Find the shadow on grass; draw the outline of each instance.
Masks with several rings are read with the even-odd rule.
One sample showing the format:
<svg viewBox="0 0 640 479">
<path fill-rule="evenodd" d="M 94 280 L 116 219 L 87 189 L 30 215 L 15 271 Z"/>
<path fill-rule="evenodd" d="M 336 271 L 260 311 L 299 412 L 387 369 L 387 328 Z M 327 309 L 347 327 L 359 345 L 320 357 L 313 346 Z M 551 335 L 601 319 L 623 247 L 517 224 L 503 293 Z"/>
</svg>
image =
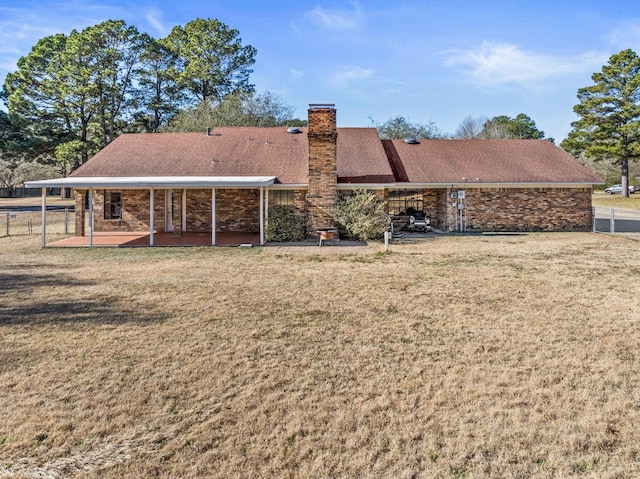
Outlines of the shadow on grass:
<svg viewBox="0 0 640 479">
<path fill-rule="evenodd" d="M 148 323 L 162 322 L 169 316 L 146 303 L 142 309 L 116 295 L 104 294 L 96 296 L 79 298 L 73 293 L 77 288 L 97 285 L 97 282 L 80 280 L 68 274 L 48 274 L 28 273 L 22 272 L 0 272 L 0 327 L 14 325 L 40 325 L 54 323 L 93 323 L 97 324 Z"/>
</svg>

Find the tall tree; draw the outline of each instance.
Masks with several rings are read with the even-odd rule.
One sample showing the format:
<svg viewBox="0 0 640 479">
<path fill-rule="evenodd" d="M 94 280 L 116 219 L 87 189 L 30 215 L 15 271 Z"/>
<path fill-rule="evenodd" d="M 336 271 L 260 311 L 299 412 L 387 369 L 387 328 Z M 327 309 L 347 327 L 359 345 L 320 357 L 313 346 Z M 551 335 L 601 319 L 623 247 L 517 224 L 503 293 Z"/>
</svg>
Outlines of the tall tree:
<svg viewBox="0 0 640 479">
<path fill-rule="evenodd" d="M 216 20 L 195 20 L 184 27 L 176 27 L 167 39 L 155 40 L 120 21 L 110 20 L 78 32 L 74 30 L 68 36 L 60 34 L 42 38 L 28 55 L 19 60 L 17 71 L 8 75 L 3 88 L 13 125 L 23 128 L 25 141 L 13 143 L 20 147 L 25 157 L 59 162 L 60 167 L 72 161 L 74 169 L 124 131 L 139 130 L 156 131 L 183 107 L 201 101 L 220 100 L 233 91 L 253 91 L 248 79 L 256 52 L 252 46 L 242 46 L 237 32 Z"/>
<path fill-rule="evenodd" d="M 542 139 L 545 135 L 544 131 L 538 129 L 534 121 L 527 114 L 521 113 L 514 118 L 504 115 L 497 116 L 490 119 L 483 117 L 476 118 L 466 117 L 456 131 L 455 137 L 461 139 Z M 554 141 L 551 137 L 549 140 Z"/>
<path fill-rule="evenodd" d="M 0 158 L 7 164 L 14 165 L 28 157 L 26 153 L 28 149 L 29 138 L 26 137 L 22 129 L 14 123 L 6 112 L 0 110 Z"/>
<path fill-rule="evenodd" d="M 184 102 L 184 95 L 171 72 L 175 67 L 178 60 L 177 54 L 168 46 L 165 39 L 156 40 L 147 35 L 144 39 L 144 49 L 141 55 L 141 62 L 138 72 L 139 88 L 137 94 L 139 109 L 136 113 L 136 120 L 143 124 L 145 131 L 156 131 L 179 111 Z"/>
<path fill-rule="evenodd" d="M 250 67 L 255 61 L 256 49 L 250 45 L 242 46 L 238 30 L 233 29 L 217 20 L 206 19 L 196 19 L 183 26 L 176 26 L 167 38 L 167 43 L 178 58 L 174 69 L 175 79 L 189 91 L 195 102 L 211 100 L 221 100 L 230 93 L 238 91 L 252 92 L 255 87 L 249 83 Z"/>
<path fill-rule="evenodd" d="M 627 49 L 611 56 L 607 65 L 602 66 L 602 72 L 597 72 L 592 75 L 593 85 L 578 89 L 579 102 L 574 108 L 575 113 L 580 117 L 572 124 L 573 129 L 560 146 L 578 157 L 581 153 L 597 159 L 612 159 L 621 169 L 622 196 L 628 196 L 629 172 L 629 162 L 640 159 L 640 59 L 632 49 Z"/>
<path fill-rule="evenodd" d="M 459 139 L 475 139 L 480 138 L 485 125 L 488 120 L 486 117 L 481 117 L 475 118 L 468 116 L 464 118 L 454 134 L 454 138 Z"/>
<path fill-rule="evenodd" d="M 73 101 L 64 87 L 62 81 L 64 66 L 63 56 L 66 47 L 67 37 L 61 34 L 41 38 L 28 55 L 19 59 L 17 71 L 7 75 L 4 86 L 4 90 L 12 124 L 21 128 L 27 141 L 15 146 L 24 155 L 34 159 L 51 160 L 56 146 L 67 138 L 73 129 L 76 118 L 69 105 Z"/>
<path fill-rule="evenodd" d="M 140 37 L 135 28 L 129 27 L 122 21 L 108 21 L 79 32 L 74 30 L 68 37 L 60 34 L 41 39 L 27 56 L 19 59 L 17 72 L 8 75 L 5 85 L 10 113 L 28 127 L 32 137 L 48 139 L 43 154 L 53 159 L 59 144 L 73 141 L 73 147 L 64 151 L 75 151 L 78 155 L 75 166 L 86 161 L 90 155 L 114 139 L 127 122 L 132 99 L 131 91 L 134 85 L 133 70 L 137 62 L 141 46 Z"/>
<path fill-rule="evenodd" d="M 193 132 L 204 131 L 207 127 L 230 126 L 258 126 L 262 127 L 281 126 L 301 126 L 306 123 L 293 117 L 294 108 L 288 105 L 279 97 L 269 92 L 261 94 L 238 92 L 229 95 L 220 101 L 203 101 L 195 107 L 183 110 L 176 115 L 161 131 L 168 132 Z"/>
<path fill-rule="evenodd" d="M 502 139 L 539 139 L 544 138 L 544 131 L 539 130 L 533 120 L 527 114 L 521 113 L 514 118 L 504 115 L 496 116 L 489 120 L 484 124 L 481 136 L 485 138 Z"/>
<path fill-rule="evenodd" d="M 411 123 L 401 115 L 391 118 L 381 125 L 377 126 L 379 136 L 383 139 L 403 139 L 412 137 L 418 139 L 431 139 L 444 138 L 445 136 L 437 127 L 433 121 L 426 123 Z"/>
<path fill-rule="evenodd" d="M 68 43 L 67 54 L 73 55 L 76 51 L 87 51 L 89 66 L 94 70 L 88 73 L 92 79 L 97 97 L 97 111 L 96 120 L 99 127 L 99 147 L 102 148 L 112 141 L 126 126 L 132 117 L 132 110 L 134 97 L 133 93 L 136 70 L 144 44 L 144 40 L 135 27 L 126 25 L 124 21 L 110 20 L 88 28 L 79 35 L 72 35 Z M 90 51 L 85 50 L 84 45 L 89 45 Z M 79 42 L 83 44 L 79 46 L 75 43 Z"/>
<path fill-rule="evenodd" d="M 544 131 L 538 129 L 534 120 L 524 113 L 520 113 L 514 118 L 507 122 L 507 128 L 516 139 L 543 139 L 545 135 Z"/>
</svg>

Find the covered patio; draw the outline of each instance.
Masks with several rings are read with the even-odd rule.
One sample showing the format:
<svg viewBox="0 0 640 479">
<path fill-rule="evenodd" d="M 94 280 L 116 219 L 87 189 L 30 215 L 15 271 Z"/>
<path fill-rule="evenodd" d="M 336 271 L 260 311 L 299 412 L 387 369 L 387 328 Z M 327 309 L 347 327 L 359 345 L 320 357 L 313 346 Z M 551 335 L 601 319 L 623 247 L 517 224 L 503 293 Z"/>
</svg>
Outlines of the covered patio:
<svg viewBox="0 0 640 479">
<path fill-rule="evenodd" d="M 73 177 L 27 182 L 27 187 L 38 187 L 42 189 L 42 246 L 191 246 L 264 245 L 266 224 L 268 220 L 268 209 L 269 187 L 275 183 L 276 176 L 216 177 Z M 85 222 L 85 210 L 83 202 L 76 201 L 76 236 L 50 244 L 46 241 L 46 188 L 65 187 L 87 192 L 88 200 L 87 217 Z M 95 226 L 105 223 L 100 216 L 96 219 L 96 192 L 103 193 L 113 191 L 125 192 L 146 191 L 146 213 L 137 211 L 140 217 L 135 219 L 149 231 L 141 231 L 140 227 L 114 231 L 106 231 Z M 254 208 L 249 208 L 249 212 L 256 208 L 255 226 L 259 226 L 259 231 L 228 231 L 219 231 L 216 210 L 216 192 L 224 193 L 231 190 L 254 191 Z M 206 222 L 210 231 L 189 231 L 186 226 L 187 208 L 193 209 L 194 205 L 186 203 L 186 195 L 189 190 L 200 191 L 203 198 L 200 202 L 210 213 L 210 217 Z M 159 215 L 155 203 L 160 198 L 164 199 L 166 192 L 168 197 L 171 210 Z M 121 204 L 119 208 L 126 213 L 127 205 Z M 238 204 L 237 209 L 247 209 L 246 205 Z M 102 204 L 100 209 L 107 212 L 106 205 Z M 165 228 L 168 219 L 172 229 Z M 164 225 L 159 229 L 158 222 Z"/>
<path fill-rule="evenodd" d="M 146 247 L 150 246 L 150 232 L 99 232 L 93 234 L 93 242 L 89 245 L 89 236 L 74 236 L 50 243 L 45 246 L 50 247 Z M 184 233 L 178 237 L 170 233 L 154 232 L 154 246 L 166 247 L 177 246 L 211 246 L 211 234 L 190 232 Z M 218 232 L 216 236 L 216 246 L 253 246 L 260 245 L 260 235 L 253 233 L 243 233 L 239 232 L 227 233 Z"/>
</svg>

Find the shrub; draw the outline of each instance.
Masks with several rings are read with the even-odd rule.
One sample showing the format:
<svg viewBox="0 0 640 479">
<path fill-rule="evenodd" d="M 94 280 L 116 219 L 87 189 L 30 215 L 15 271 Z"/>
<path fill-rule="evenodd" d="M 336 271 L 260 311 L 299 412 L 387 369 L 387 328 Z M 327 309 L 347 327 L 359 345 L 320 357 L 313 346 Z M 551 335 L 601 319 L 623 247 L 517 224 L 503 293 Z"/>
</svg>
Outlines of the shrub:
<svg viewBox="0 0 640 479">
<path fill-rule="evenodd" d="M 386 219 L 387 216 L 384 209 L 384 201 L 377 196 L 374 191 L 365 189 L 359 189 L 354 191 L 351 195 L 342 197 L 338 202 L 336 209 L 336 219 L 338 224 L 348 236 L 356 239 L 365 240 L 379 237 L 387 230 Z"/>
<path fill-rule="evenodd" d="M 266 237 L 267 241 L 279 242 L 292 241 L 296 241 L 304 239 L 306 235 L 306 221 L 298 212 L 294 207 L 276 206 L 269 209 L 269 214 L 266 232 Z"/>
</svg>

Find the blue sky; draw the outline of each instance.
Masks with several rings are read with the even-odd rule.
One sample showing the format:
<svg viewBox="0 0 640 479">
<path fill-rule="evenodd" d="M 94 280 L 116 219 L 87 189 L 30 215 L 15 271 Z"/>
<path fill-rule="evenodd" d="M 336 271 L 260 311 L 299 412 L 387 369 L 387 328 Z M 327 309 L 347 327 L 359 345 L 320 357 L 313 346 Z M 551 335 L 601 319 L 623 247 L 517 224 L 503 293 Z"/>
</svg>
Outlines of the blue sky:
<svg viewBox="0 0 640 479">
<path fill-rule="evenodd" d="M 111 19 L 120 19 L 157 38 L 166 36 L 174 26 L 198 18 L 216 18 L 239 31 L 244 44 L 252 44 L 258 51 L 251 80 L 258 92 L 271 91 L 281 96 L 285 102 L 296 107 L 296 116 L 306 118 L 308 103 L 336 103 L 339 126 L 367 126 L 400 115 L 415 123 L 433 121 L 443 132 L 453 133 L 464 117 L 528 114 L 545 133 L 559 142 L 569 133 L 578 88 L 591 84 L 591 74 L 601 69 L 611 55 L 629 47 L 640 53 L 640 11 L 636 0 L 526 1 L 453 0 L 335 1 L 224 0 L 188 1 L 61 0 L 57 1 L 4 0 L 0 8 L 0 79 L 16 69 L 17 59 L 27 54 L 40 37 L 58 33 L 67 33 Z"/>
</svg>

